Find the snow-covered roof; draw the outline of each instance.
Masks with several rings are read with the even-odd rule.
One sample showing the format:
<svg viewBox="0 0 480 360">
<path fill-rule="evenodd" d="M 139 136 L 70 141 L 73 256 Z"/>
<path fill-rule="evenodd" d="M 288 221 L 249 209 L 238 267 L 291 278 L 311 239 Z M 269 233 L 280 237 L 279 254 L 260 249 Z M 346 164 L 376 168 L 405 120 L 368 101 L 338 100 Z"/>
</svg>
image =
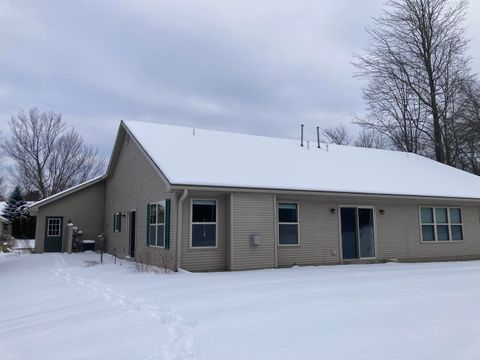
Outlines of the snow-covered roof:
<svg viewBox="0 0 480 360">
<path fill-rule="evenodd" d="M 274 138 L 166 125 L 154 123 L 128 121 L 123 123 L 167 178 L 172 185 L 186 185 L 251 188 L 373 194 L 466 198 L 480 199 L 480 177 L 468 173 L 415 154 L 410 153 L 345 146 L 322 144 L 320 150 L 314 142 L 301 148 L 298 140 Z"/>
</svg>

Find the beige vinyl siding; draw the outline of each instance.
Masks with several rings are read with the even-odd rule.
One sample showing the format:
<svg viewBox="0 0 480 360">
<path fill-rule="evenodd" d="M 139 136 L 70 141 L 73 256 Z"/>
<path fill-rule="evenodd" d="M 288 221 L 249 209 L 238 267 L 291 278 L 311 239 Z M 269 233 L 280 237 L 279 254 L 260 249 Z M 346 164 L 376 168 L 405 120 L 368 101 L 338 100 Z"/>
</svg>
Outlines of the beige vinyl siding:
<svg viewBox="0 0 480 360">
<path fill-rule="evenodd" d="M 125 215 L 132 210 L 136 210 L 136 243 L 135 256 L 140 261 L 145 260 L 147 245 L 147 204 L 171 198 L 170 252 L 173 260 L 175 259 L 176 199 L 175 195 L 167 191 L 167 185 L 137 144 L 129 135 L 125 135 L 119 144 L 118 157 L 111 175 L 106 181 L 105 212 L 105 232 L 107 237 L 108 251 L 122 258 L 126 257 L 129 253 L 128 217 L 122 215 L 121 232 L 113 232 L 113 213 L 120 212 Z M 164 250 L 153 247 L 147 247 L 153 254 L 152 260 L 158 263 L 161 254 Z"/>
<path fill-rule="evenodd" d="M 409 200 L 390 202 L 386 200 L 374 200 L 358 202 L 359 205 L 370 205 L 375 207 L 377 260 L 398 259 L 402 261 L 433 260 L 480 258 L 480 226 L 478 208 L 470 203 L 464 203 L 453 200 L 440 200 L 424 202 L 417 200 Z M 422 243 L 420 233 L 419 206 L 459 207 L 462 209 L 463 221 L 464 241 L 456 242 L 442 242 Z M 355 204 L 353 199 L 349 199 L 347 204 Z M 384 214 L 380 214 L 380 210 L 384 210 Z"/>
<path fill-rule="evenodd" d="M 340 206 L 372 206 L 375 216 L 377 261 L 396 259 L 403 261 L 463 259 L 480 258 L 480 228 L 478 207 L 468 203 L 458 203 L 453 200 L 438 200 L 434 202 L 423 203 L 419 200 L 409 199 L 392 201 L 373 197 L 360 199 L 353 196 L 343 196 L 338 198 L 323 196 L 309 197 L 303 196 L 297 197 L 255 193 L 234 193 L 225 195 L 212 192 L 208 193 L 190 194 L 184 210 L 182 256 L 183 267 L 192 271 L 233 270 L 255 269 L 275 267 L 275 246 L 276 246 L 278 266 L 336 264 L 341 263 Z M 462 208 L 464 235 L 464 241 L 452 243 L 421 243 L 418 207 L 427 205 L 446 206 L 458 206 Z M 190 249 L 190 207 L 192 198 L 217 199 L 219 208 L 218 227 L 219 235 L 218 249 Z M 298 202 L 299 218 L 299 246 L 278 246 L 276 238 L 277 224 L 277 202 Z M 250 246 L 250 234 L 261 235 L 261 246 Z M 382 215 L 379 210 L 384 210 Z"/>
<path fill-rule="evenodd" d="M 451 199 L 429 201 L 425 202 L 420 199 L 398 200 L 393 201 L 373 199 L 355 202 L 354 197 L 347 200 L 343 200 L 341 204 L 356 205 L 369 205 L 374 207 L 376 224 L 376 236 L 377 260 L 398 259 L 402 261 L 431 260 L 459 259 L 480 258 L 480 227 L 478 207 L 470 202 L 461 202 Z M 426 243 L 421 243 L 419 211 L 419 206 L 458 207 L 462 208 L 464 237 L 464 241 L 460 242 L 444 243 L 440 242 Z M 379 210 L 385 210 L 382 215 Z"/>
<path fill-rule="evenodd" d="M 233 270 L 233 248 L 232 244 L 233 234 L 233 219 L 232 215 L 233 201 L 233 194 L 228 194 L 226 197 L 226 208 L 227 213 L 226 218 L 226 235 L 227 239 L 226 244 L 226 266 L 227 270 Z"/>
<path fill-rule="evenodd" d="M 83 232 L 82 240 L 88 239 L 97 240 L 98 235 L 102 233 L 102 225 L 104 209 L 104 195 L 105 187 L 103 181 L 90 186 L 47 204 L 39 208 L 37 218 L 35 252 L 44 252 L 45 228 L 46 217 L 51 216 L 56 216 L 63 217 L 63 242 L 62 249 L 65 250 L 66 238 L 66 226 L 69 220 Z"/>
<path fill-rule="evenodd" d="M 339 262 L 339 240 L 338 219 L 337 214 L 331 214 L 330 209 L 337 207 L 335 203 L 319 200 L 301 199 L 297 199 L 298 203 L 299 229 L 299 244 L 291 246 L 278 246 L 278 267 L 297 265 L 330 264 Z M 281 202 L 295 201 L 295 198 L 283 198 L 279 197 L 276 203 Z"/>
<path fill-rule="evenodd" d="M 285 197 L 277 196 L 277 203 L 281 201 L 297 201 L 299 206 L 299 246 L 278 246 L 278 267 L 284 266 L 316 264 L 333 264 L 341 262 L 340 210 L 340 206 L 372 206 L 375 214 L 377 260 L 398 259 L 402 261 L 418 261 L 480 258 L 480 233 L 479 208 L 469 203 L 460 203 L 454 200 L 437 200 L 424 203 L 415 199 L 389 201 L 388 199 L 364 198 L 360 200 L 354 196 L 334 198 L 328 197 L 307 198 L 303 196 L 299 197 Z M 431 206 L 462 207 L 464 238 L 463 242 L 451 242 L 421 243 L 418 206 Z M 335 214 L 331 214 L 330 209 L 335 209 Z M 241 221 L 237 216 L 234 221 Z M 382 215 L 379 210 L 385 210 Z"/>
<path fill-rule="evenodd" d="M 269 195 L 255 194 L 235 193 L 232 197 L 233 235 L 233 249 L 232 270 L 239 270 L 265 268 L 270 268 L 275 267 L 275 228 L 274 195 Z M 250 243 L 250 234 L 260 235 L 260 245 L 254 247 Z"/>
<path fill-rule="evenodd" d="M 382 260 L 407 258 L 409 253 L 408 244 L 412 243 L 420 242 L 418 227 L 419 218 L 418 213 L 412 212 L 412 205 L 388 205 L 380 203 L 375 205 L 376 237 L 377 258 Z M 384 209 L 384 214 L 379 213 L 380 209 Z M 413 205 L 413 211 L 417 208 Z"/>
<path fill-rule="evenodd" d="M 200 193 L 191 193 L 185 200 L 183 206 L 182 233 L 181 268 L 191 271 L 220 271 L 227 270 L 227 243 L 229 240 L 228 215 L 229 207 L 229 196 L 225 194 L 211 193 Z M 193 199 L 205 199 L 217 201 L 217 248 L 191 248 L 191 208 Z"/>
<path fill-rule="evenodd" d="M 381 232 L 378 239 L 380 259 L 397 258 L 404 261 L 427 260 L 459 259 L 480 258 L 480 227 L 478 207 L 469 205 L 438 203 L 435 204 L 427 203 L 425 204 L 415 204 L 402 206 L 403 220 L 397 222 L 393 218 L 394 213 L 392 207 L 386 207 L 385 215 L 379 215 L 378 228 Z M 430 206 L 428 205 L 443 206 L 458 206 L 462 208 L 463 224 L 463 241 L 422 243 L 420 233 L 419 206 Z M 392 224 L 390 227 L 387 226 L 388 222 Z"/>
</svg>

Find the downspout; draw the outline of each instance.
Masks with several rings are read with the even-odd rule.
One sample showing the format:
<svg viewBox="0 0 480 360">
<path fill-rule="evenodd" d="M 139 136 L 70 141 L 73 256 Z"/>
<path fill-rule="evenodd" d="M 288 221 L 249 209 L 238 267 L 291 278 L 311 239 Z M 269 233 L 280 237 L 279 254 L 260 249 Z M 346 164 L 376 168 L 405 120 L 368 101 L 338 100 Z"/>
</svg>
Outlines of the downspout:
<svg viewBox="0 0 480 360">
<path fill-rule="evenodd" d="M 177 215 L 176 248 L 176 271 L 181 268 L 181 253 L 182 233 L 182 229 L 183 207 L 183 203 L 186 198 L 188 195 L 188 190 L 184 188 L 183 193 L 178 200 L 177 211 Z"/>
<path fill-rule="evenodd" d="M 274 254 L 274 267 L 278 269 L 278 218 L 277 201 L 277 197 L 275 194 L 273 197 L 273 204 L 274 224 L 274 232 L 273 230 L 274 238 L 274 250 L 273 248 Z"/>
</svg>

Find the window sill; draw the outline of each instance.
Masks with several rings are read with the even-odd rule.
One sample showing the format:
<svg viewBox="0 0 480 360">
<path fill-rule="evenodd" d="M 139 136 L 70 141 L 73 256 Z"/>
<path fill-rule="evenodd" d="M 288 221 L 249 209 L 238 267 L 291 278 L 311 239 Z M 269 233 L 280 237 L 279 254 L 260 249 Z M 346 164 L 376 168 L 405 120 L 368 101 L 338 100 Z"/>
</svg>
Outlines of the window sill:
<svg viewBox="0 0 480 360">
<path fill-rule="evenodd" d="M 147 247 L 151 248 L 164 249 L 165 249 L 165 246 L 150 245 Z"/>
<path fill-rule="evenodd" d="M 277 247 L 300 247 L 300 244 L 277 244 Z"/>
<path fill-rule="evenodd" d="M 463 243 L 466 241 L 464 240 L 449 240 L 447 241 L 421 241 L 421 244 L 442 244 Z"/>
</svg>

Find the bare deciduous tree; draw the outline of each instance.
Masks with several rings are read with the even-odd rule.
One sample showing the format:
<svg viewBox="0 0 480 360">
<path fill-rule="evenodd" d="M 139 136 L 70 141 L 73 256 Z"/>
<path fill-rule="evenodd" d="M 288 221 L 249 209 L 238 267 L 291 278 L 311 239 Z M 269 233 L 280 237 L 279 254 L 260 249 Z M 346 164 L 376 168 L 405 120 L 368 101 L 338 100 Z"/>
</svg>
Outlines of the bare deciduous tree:
<svg viewBox="0 0 480 360">
<path fill-rule="evenodd" d="M 388 143 L 384 136 L 380 133 L 374 130 L 370 129 L 362 129 L 354 143 L 355 146 L 360 147 L 380 149 L 384 149 L 388 148 Z"/>
<path fill-rule="evenodd" d="M 478 175 L 480 175 L 480 82 L 472 80 L 463 83 L 458 102 L 459 111 L 455 114 L 455 122 L 450 131 L 450 140 L 453 151 L 455 166 Z"/>
<path fill-rule="evenodd" d="M 14 170 L 14 177 L 17 183 L 22 185 L 25 191 L 38 191 L 43 198 L 59 192 L 101 174 L 105 167 L 105 162 L 97 156 L 97 150 L 84 144 L 82 137 L 73 129 L 66 126 L 60 114 L 53 112 L 41 112 L 35 107 L 26 112 L 22 110 L 10 118 L 11 137 L 3 146 L 6 153 L 16 162 Z"/>
<path fill-rule="evenodd" d="M 4 156 L 4 152 L 2 147 L 0 147 L 0 201 L 5 201 L 7 197 L 7 193 L 8 187 L 7 183 L 5 179 L 5 173 Z M 0 141 L 3 141 L 1 134 L 0 135 Z"/>
<path fill-rule="evenodd" d="M 427 119 L 425 115 L 425 111 L 415 94 L 411 91 L 402 83 L 396 80 L 395 77 L 387 77 L 383 79 L 375 78 L 371 79 L 369 86 L 363 89 L 363 98 L 367 104 L 368 108 L 367 115 L 360 117 L 356 116 L 356 122 L 366 130 L 371 130 L 387 138 L 394 149 L 401 151 L 416 153 L 429 156 L 429 149 L 424 145 L 427 141 Z"/>
<path fill-rule="evenodd" d="M 375 19 L 373 27 L 367 29 L 371 45 L 365 56 L 355 56 L 355 64 L 359 71 L 358 75 L 370 81 L 363 93 L 373 115 L 370 120 L 362 121 L 367 127 L 374 128 L 386 134 L 401 149 L 417 152 L 427 152 L 431 150 L 433 156 L 437 161 L 454 165 L 455 155 L 452 151 L 452 125 L 456 119 L 459 108 L 456 104 L 459 86 L 469 73 L 469 61 L 465 54 L 468 42 L 464 37 L 464 21 L 468 4 L 468 0 L 391 0 L 386 2 L 386 8 L 381 16 Z M 381 113 L 374 113 L 377 108 L 381 109 Z"/>
<path fill-rule="evenodd" d="M 2 176 L 0 176 L 0 201 L 5 201 L 6 199 L 6 195 L 8 188 L 7 184 L 4 177 Z"/>
<path fill-rule="evenodd" d="M 329 143 L 340 145 L 347 145 L 351 143 L 352 142 L 352 138 L 348 132 L 348 131 L 344 125 L 339 125 L 339 126 L 328 128 L 322 129 L 322 132 L 324 136 L 324 142 Z"/>
</svg>

